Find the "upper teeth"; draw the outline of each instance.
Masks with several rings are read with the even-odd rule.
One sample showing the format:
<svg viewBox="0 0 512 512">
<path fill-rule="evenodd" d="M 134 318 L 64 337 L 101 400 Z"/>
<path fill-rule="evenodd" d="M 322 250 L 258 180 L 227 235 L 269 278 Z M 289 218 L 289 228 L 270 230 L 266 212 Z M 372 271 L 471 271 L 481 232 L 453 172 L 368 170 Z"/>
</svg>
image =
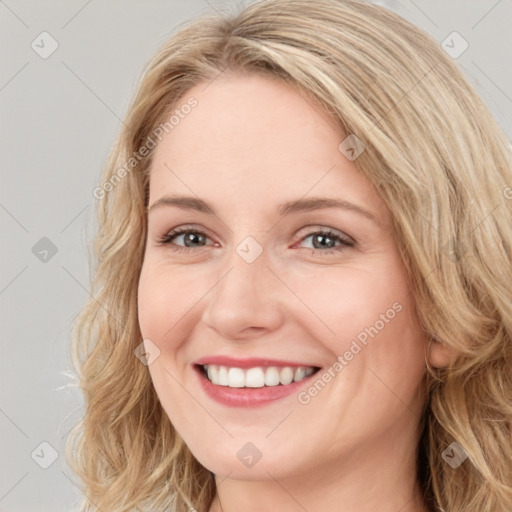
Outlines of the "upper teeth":
<svg viewBox="0 0 512 512">
<path fill-rule="evenodd" d="M 209 380 L 213 383 L 217 385 L 240 388 L 245 387 L 259 388 L 266 386 L 276 386 L 280 384 L 285 385 L 289 384 L 293 381 L 297 382 L 310 375 L 314 372 L 314 368 L 302 366 L 296 367 L 255 367 L 244 369 L 210 364 L 212 365 L 204 365 Z"/>
</svg>

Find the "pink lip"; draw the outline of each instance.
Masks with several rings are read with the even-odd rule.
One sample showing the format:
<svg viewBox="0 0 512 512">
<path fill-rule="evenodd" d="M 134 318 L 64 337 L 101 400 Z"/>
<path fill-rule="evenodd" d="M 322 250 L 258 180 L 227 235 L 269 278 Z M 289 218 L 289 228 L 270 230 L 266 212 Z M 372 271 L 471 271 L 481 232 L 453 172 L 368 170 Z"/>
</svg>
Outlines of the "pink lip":
<svg viewBox="0 0 512 512">
<path fill-rule="evenodd" d="M 258 366 L 265 367 L 271 366 L 282 367 L 288 366 L 292 367 L 305 366 L 315 366 L 307 363 L 278 360 L 273 360 L 266 358 L 255 358 L 237 359 L 226 356 L 205 356 L 196 361 L 195 364 L 203 366 L 204 365 L 213 364 L 232 367 L 243 368 L 249 368 Z"/>
<path fill-rule="evenodd" d="M 234 360 L 230 358 L 218 357 L 220 358 L 205 358 L 208 362 L 199 362 L 192 366 L 199 379 L 200 384 L 207 395 L 215 401 L 223 405 L 233 407 L 251 408 L 260 407 L 299 392 L 316 374 L 316 372 L 298 382 L 293 382 L 287 385 L 281 385 L 258 388 L 233 388 L 213 384 L 204 374 L 199 365 L 208 364 L 219 364 L 243 368 L 247 368 L 255 366 L 308 366 L 295 363 L 292 364 L 281 361 L 272 361 L 260 359 Z M 222 364 L 214 361 L 222 360 Z M 241 362 L 246 364 L 240 367 Z M 254 364 L 255 360 L 259 364 Z M 267 363 L 262 365 L 262 361 Z M 229 364 L 225 361 L 229 360 Z"/>
</svg>

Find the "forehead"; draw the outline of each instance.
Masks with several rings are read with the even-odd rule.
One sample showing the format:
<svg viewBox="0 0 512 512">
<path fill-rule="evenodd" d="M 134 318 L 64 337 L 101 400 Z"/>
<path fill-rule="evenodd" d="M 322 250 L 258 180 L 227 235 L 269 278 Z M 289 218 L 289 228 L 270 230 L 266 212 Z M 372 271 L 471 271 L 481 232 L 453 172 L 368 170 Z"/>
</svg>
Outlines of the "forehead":
<svg viewBox="0 0 512 512">
<path fill-rule="evenodd" d="M 309 195 L 339 197 L 369 204 L 381 215 L 385 215 L 385 208 L 369 180 L 339 151 L 338 146 L 346 136 L 333 118 L 311 99 L 303 96 L 283 81 L 258 75 L 226 75 L 211 82 L 198 84 L 184 94 L 177 104 L 177 109 L 191 97 L 197 99 L 197 105 L 181 118 L 178 125 L 164 135 L 154 151 L 150 179 L 150 203 L 164 194 L 174 193 L 207 197 L 213 204 L 265 209 L 269 203 L 278 203 Z"/>
</svg>

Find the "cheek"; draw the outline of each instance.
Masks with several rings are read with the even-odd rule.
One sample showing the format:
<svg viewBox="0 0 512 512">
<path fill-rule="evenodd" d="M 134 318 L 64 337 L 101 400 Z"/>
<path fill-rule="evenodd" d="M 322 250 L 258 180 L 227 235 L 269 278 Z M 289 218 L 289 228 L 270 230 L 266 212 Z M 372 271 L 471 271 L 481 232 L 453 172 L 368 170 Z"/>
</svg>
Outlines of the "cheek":
<svg viewBox="0 0 512 512">
<path fill-rule="evenodd" d="M 180 278 L 180 272 L 164 268 L 160 264 L 146 260 L 142 269 L 139 281 L 138 292 L 138 318 L 142 337 L 149 340 L 158 347 L 160 354 L 148 368 L 156 391 L 164 409 L 175 427 L 188 432 L 193 432 L 194 428 L 185 421 L 190 401 L 182 385 L 177 382 L 183 381 L 183 364 L 179 364 L 180 348 L 189 333 L 194 303 L 199 299 L 195 297 L 194 289 L 184 293 L 190 285 L 190 279 Z"/>
<path fill-rule="evenodd" d="M 330 353 L 333 361 L 339 363 L 336 367 L 330 366 L 334 374 L 342 373 L 344 377 L 334 379 L 333 389 L 339 394 L 359 395 L 361 404 L 372 404 L 372 407 L 397 402 L 394 393 L 407 403 L 412 401 L 424 373 L 425 338 L 415 314 L 413 299 L 398 259 L 381 257 L 371 265 L 363 267 L 355 265 L 326 272 L 318 272 L 296 276 L 296 292 L 312 312 L 304 316 L 303 326 L 319 340 Z M 400 400 L 395 405 L 400 406 Z"/>
<path fill-rule="evenodd" d="M 352 340 L 358 339 L 363 342 L 380 332 L 403 329 L 409 320 L 409 315 L 403 314 L 410 301 L 409 291 L 403 274 L 394 269 L 394 261 L 388 263 L 385 269 L 381 259 L 381 267 L 377 264 L 364 267 L 353 266 L 336 269 L 331 268 L 324 272 L 316 270 L 288 277 L 295 283 L 294 291 L 311 312 L 304 316 L 311 330 L 315 325 L 319 336 L 330 349 L 337 354 L 347 349 Z"/>
<path fill-rule="evenodd" d="M 177 269 L 170 269 L 149 260 L 145 262 L 141 271 L 138 288 L 138 315 L 141 332 L 143 336 L 152 339 L 157 343 L 177 338 L 177 334 L 183 330 L 183 326 L 189 321 L 188 316 L 193 310 L 194 305 L 201 297 L 201 291 L 196 280 L 190 278 L 190 274 L 185 274 Z"/>
<path fill-rule="evenodd" d="M 157 273 L 150 271 L 145 263 L 140 274 L 138 289 L 138 316 L 140 329 L 143 337 L 153 339 L 159 337 L 154 335 L 159 332 L 163 327 L 164 317 L 162 314 L 162 307 L 166 304 L 169 297 L 163 295 L 165 288 L 161 286 L 155 278 Z"/>
</svg>

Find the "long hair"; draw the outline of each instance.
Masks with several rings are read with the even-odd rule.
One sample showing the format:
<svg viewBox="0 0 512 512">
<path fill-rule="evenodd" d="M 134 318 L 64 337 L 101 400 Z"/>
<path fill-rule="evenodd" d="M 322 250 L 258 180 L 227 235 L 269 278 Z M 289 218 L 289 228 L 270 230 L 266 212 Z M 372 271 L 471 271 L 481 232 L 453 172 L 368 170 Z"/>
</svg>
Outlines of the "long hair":
<svg viewBox="0 0 512 512">
<path fill-rule="evenodd" d="M 433 38 L 388 9 L 357 0 L 262 0 L 227 15 L 205 15 L 184 25 L 161 47 L 147 65 L 97 189 L 97 227 L 92 254 L 91 298 L 76 320 L 73 333 L 72 358 L 85 398 L 85 415 L 71 433 L 65 449 L 70 466 L 82 481 L 85 496 L 81 511 L 123 512 L 133 510 L 207 511 L 215 494 L 214 475 L 198 462 L 173 427 L 160 404 L 146 366 L 133 353 L 142 340 L 138 323 L 137 288 L 143 259 L 146 233 L 149 169 L 158 134 L 173 129 L 172 113 L 196 102 L 186 92 L 197 83 L 208 83 L 225 71 L 259 73 L 286 81 L 302 94 L 318 100 L 327 113 L 334 115 L 345 133 L 355 135 L 366 148 L 354 162 L 377 189 L 392 214 L 395 237 L 409 277 L 418 317 L 431 342 L 443 343 L 458 355 L 448 368 L 426 370 L 427 392 L 417 456 L 418 476 L 426 502 L 433 511 L 511 512 L 512 508 L 512 160 L 508 141 L 485 105 L 453 61 Z M 448 464 L 455 451 L 462 464 Z"/>
</svg>

